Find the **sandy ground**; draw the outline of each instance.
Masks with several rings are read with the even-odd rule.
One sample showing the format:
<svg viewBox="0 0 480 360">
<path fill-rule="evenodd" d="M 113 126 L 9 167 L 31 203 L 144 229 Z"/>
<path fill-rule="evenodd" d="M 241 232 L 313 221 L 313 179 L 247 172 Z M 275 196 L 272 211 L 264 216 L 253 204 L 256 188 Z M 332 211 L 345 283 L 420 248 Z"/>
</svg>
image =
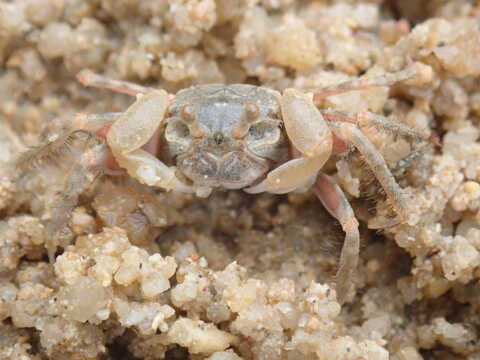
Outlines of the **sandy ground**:
<svg viewBox="0 0 480 360">
<path fill-rule="evenodd" d="M 419 1 L 157 0 L 2 0 L 0 6 L 0 359 L 11 360 L 70 359 L 201 359 L 220 360 L 251 359 L 409 359 L 480 359 L 479 331 L 480 223 L 480 80 L 480 8 L 472 1 Z M 85 68 L 117 78 L 175 92 L 190 85 L 210 83 L 248 83 L 280 90 L 291 87 L 307 91 L 351 79 L 399 71 L 414 62 L 422 66 L 423 80 L 329 97 L 321 106 L 353 112 L 368 110 L 430 133 L 434 147 L 373 127 L 364 131 L 393 170 L 402 189 L 409 215 L 403 224 L 377 230 L 370 229 L 391 215 L 391 206 L 360 156 L 355 152 L 346 157 L 333 157 L 324 168 L 344 189 L 360 222 L 362 244 L 353 300 L 341 306 L 336 301 L 334 279 L 344 235 L 338 223 L 325 211 L 312 192 L 283 195 L 250 195 L 240 191 L 218 191 L 206 199 L 152 189 L 126 177 L 100 177 L 63 214 L 69 223 L 57 244 L 48 236 L 48 226 L 59 213 L 59 196 L 77 153 L 81 153 L 82 139 L 73 139 L 74 152 L 56 154 L 51 161 L 32 162 L 25 172 L 12 165 L 21 154 L 44 141 L 54 129 L 70 127 L 77 113 L 123 112 L 135 99 L 125 95 L 80 86 L 74 75 Z M 411 153 L 419 155 L 403 167 L 397 168 Z M 50 265 L 47 254 L 56 251 L 56 260 Z"/>
</svg>

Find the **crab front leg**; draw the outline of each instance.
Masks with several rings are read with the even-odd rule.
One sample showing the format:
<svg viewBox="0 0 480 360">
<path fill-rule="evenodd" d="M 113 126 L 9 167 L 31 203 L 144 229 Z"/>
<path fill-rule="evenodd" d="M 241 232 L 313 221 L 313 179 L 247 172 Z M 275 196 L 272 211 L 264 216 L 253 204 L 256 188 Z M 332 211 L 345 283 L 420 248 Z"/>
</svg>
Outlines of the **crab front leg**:
<svg viewBox="0 0 480 360">
<path fill-rule="evenodd" d="M 355 217 L 353 211 L 341 189 L 330 177 L 318 172 L 331 155 L 333 144 L 333 136 L 327 124 L 309 96 L 294 89 L 286 89 L 281 99 L 281 106 L 284 124 L 288 136 L 293 146 L 301 153 L 301 157 L 289 161 L 270 172 L 262 183 L 246 190 L 250 192 L 268 191 L 273 192 L 285 192 L 297 189 L 302 187 L 318 174 L 314 191 L 328 211 L 340 222 L 346 235 L 341 254 L 339 269 L 336 276 L 337 290 L 337 296 L 339 303 L 345 302 L 353 282 L 353 276 L 358 262 L 359 250 L 359 242 L 358 222 Z"/>
<path fill-rule="evenodd" d="M 300 152 L 301 157 L 289 161 L 269 172 L 265 180 L 257 185 L 246 189 L 245 191 L 251 193 L 267 192 L 276 193 L 284 193 L 299 189 L 310 183 L 331 155 L 333 141 L 331 132 L 327 124 L 324 120 L 320 112 L 315 106 L 309 96 L 294 89 L 286 89 L 281 99 L 281 108 L 283 120 L 287 135 L 295 149 Z"/>
<path fill-rule="evenodd" d="M 88 70 L 83 70 L 77 76 L 78 81 L 86 86 L 108 89 L 117 92 L 137 96 L 137 100 L 111 127 L 106 135 L 107 141 L 114 156 L 119 165 L 126 170 L 128 174 L 141 182 L 150 186 L 157 186 L 166 189 L 189 193 L 196 193 L 200 196 L 207 197 L 212 190 L 208 188 L 189 186 L 181 182 L 175 175 L 175 167 L 168 167 L 153 154 L 145 149 L 145 145 L 155 136 L 163 121 L 166 113 L 169 101 L 173 97 L 164 91 L 128 82 L 111 79 Z"/>
<path fill-rule="evenodd" d="M 336 276 L 336 283 L 337 301 L 341 304 L 348 300 L 350 290 L 353 286 L 354 273 L 357 267 L 359 256 L 360 237 L 358 228 L 359 224 L 349 203 L 340 187 L 335 182 L 332 178 L 320 172 L 313 188 L 315 193 L 329 213 L 339 221 L 346 235 L 341 253 L 338 270 Z"/>
<path fill-rule="evenodd" d="M 137 100 L 110 128 L 107 134 L 107 141 L 117 163 L 127 171 L 129 175 L 147 185 L 160 187 L 168 191 L 172 190 L 190 193 L 196 193 L 200 196 L 205 196 L 209 194 L 209 189 L 199 187 L 189 186 L 181 182 L 175 175 L 175 167 L 169 167 L 162 162 L 153 154 L 141 148 L 150 141 L 160 127 L 165 117 L 169 101 L 169 95 L 164 90 L 152 90 L 143 95 L 137 95 Z"/>
</svg>

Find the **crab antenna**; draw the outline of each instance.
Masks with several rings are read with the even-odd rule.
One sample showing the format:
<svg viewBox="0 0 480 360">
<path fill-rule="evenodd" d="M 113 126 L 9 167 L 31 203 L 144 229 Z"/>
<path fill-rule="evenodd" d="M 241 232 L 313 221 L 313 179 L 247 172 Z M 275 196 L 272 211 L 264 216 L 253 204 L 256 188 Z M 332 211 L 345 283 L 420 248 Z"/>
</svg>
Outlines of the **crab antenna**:
<svg viewBox="0 0 480 360">
<path fill-rule="evenodd" d="M 238 124 L 232 131 L 232 136 L 239 139 L 244 137 L 247 133 L 249 129 L 252 122 L 258 118 L 260 114 L 260 110 L 256 104 L 250 103 L 245 106 L 245 110 Z"/>
<path fill-rule="evenodd" d="M 203 137 L 205 133 L 205 130 L 198 120 L 197 114 L 194 106 L 190 104 L 186 104 L 182 109 L 181 114 L 182 119 L 186 122 L 187 122 L 190 133 L 195 137 Z"/>
</svg>

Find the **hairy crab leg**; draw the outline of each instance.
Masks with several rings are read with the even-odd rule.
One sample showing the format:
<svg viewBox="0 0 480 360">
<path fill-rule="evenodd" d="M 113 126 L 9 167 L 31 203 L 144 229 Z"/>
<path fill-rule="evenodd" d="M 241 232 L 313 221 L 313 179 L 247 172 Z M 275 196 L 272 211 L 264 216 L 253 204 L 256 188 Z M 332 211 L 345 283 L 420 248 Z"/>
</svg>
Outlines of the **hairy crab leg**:
<svg viewBox="0 0 480 360">
<path fill-rule="evenodd" d="M 47 249 L 50 262 L 53 263 L 56 250 L 59 244 L 59 240 L 71 216 L 73 209 L 77 204 L 79 195 L 89 187 L 102 172 L 104 167 L 108 152 L 108 148 L 104 140 L 94 136 L 85 131 L 77 131 L 77 133 L 81 133 L 87 136 L 85 143 L 85 148 L 74 162 L 68 174 L 64 188 L 53 212 L 52 219 L 47 228 L 48 235 L 47 242 Z"/>
<path fill-rule="evenodd" d="M 343 230 L 346 234 L 340 257 L 339 266 L 336 276 L 336 283 L 337 301 L 341 304 L 348 300 L 349 295 L 353 285 L 354 274 L 357 267 L 359 257 L 360 237 L 358 228 L 359 224 L 349 203 L 340 187 L 335 182 L 332 178 L 320 172 L 313 188 L 315 193 L 329 213 L 340 222 Z"/>
<path fill-rule="evenodd" d="M 431 143 L 427 143 L 426 145 L 412 152 L 403 158 L 394 165 L 391 169 L 393 176 L 397 178 L 404 175 L 405 172 L 409 166 L 418 159 L 423 156 L 435 146 Z M 371 218 L 368 223 L 368 227 L 371 229 L 377 229 L 384 228 L 397 225 L 398 223 L 397 219 L 379 218 Z M 373 194 L 379 190 L 380 185 L 376 184 L 374 189 L 369 193 Z"/>
<path fill-rule="evenodd" d="M 384 190 L 398 216 L 397 223 L 408 218 L 408 214 L 401 190 L 382 156 L 370 141 L 360 130 L 356 125 L 344 122 L 331 122 L 330 124 L 333 132 L 339 139 L 356 147 L 364 157 L 366 162 L 370 167 Z"/>
<path fill-rule="evenodd" d="M 80 132 L 87 133 L 105 138 L 105 134 L 110 126 L 120 117 L 122 113 L 107 113 L 103 114 L 91 114 L 93 115 L 78 114 L 74 117 L 73 121 L 65 125 L 57 126 L 40 145 L 36 146 L 22 154 L 16 161 L 16 166 L 23 172 L 27 172 L 30 168 L 34 168 L 45 163 L 54 162 L 64 154 L 71 153 L 71 145 L 73 138 Z"/>
</svg>

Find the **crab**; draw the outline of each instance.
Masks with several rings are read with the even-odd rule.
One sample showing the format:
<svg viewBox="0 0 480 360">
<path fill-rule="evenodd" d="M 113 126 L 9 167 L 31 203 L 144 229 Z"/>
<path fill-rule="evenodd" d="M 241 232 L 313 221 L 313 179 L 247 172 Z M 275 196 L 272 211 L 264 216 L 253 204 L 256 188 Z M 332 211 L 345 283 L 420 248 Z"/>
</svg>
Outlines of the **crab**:
<svg viewBox="0 0 480 360">
<path fill-rule="evenodd" d="M 62 201 L 70 206 L 60 206 L 49 228 L 53 237 L 68 223 L 67 208 L 73 208 L 80 193 L 90 186 L 99 172 L 113 175 L 125 173 L 146 185 L 170 191 L 195 194 L 205 198 L 216 188 L 241 189 L 250 194 L 266 192 L 278 194 L 306 190 L 311 187 L 328 212 L 341 224 L 345 237 L 335 281 L 338 302 L 342 304 L 350 299 L 353 291 L 353 281 L 359 257 L 359 223 L 344 193 L 331 176 L 320 171 L 331 155 L 345 155 L 354 147 L 361 153 L 377 179 L 396 212 L 396 216 L 389 225 L 400 223 L 407 218 L 407 211 L 401 190 L 382 156 L 362 131 L 366 127 L 373 126 L 406 136 L 426 138 L 425 132 L 370 112 L 355 114 L 328 109 L 321 109 L 319 105 L 324 98 L 349 91 L 365 89 L 372 86 L 390 86 L 398 82 L 408 82 L 420 76 L 419 64 L 414 63 L 402 70 L 367 79 L 354 80 L 307 93 L 291 88 L 279 92 L 270 88 L 245 84 L 222 85 L 218 84 L 199 85 L 181 90 L 174 95 L 162 90 L 111 79 L 87 70 L 80 72 L 77 77 L 83 85 L 107 89 L 136 96 L 136 101 L 123 113 L 77 115 L 69 132 L 51 135 L 46 144 L 32 156 L 39 157 L 50 149 L 59 149 L 73 133 L 86 135 L 86 149 L 80 153 L 67 178 Z M 51 261 L 55 253 L 48 251 Z"/>
</svg>

